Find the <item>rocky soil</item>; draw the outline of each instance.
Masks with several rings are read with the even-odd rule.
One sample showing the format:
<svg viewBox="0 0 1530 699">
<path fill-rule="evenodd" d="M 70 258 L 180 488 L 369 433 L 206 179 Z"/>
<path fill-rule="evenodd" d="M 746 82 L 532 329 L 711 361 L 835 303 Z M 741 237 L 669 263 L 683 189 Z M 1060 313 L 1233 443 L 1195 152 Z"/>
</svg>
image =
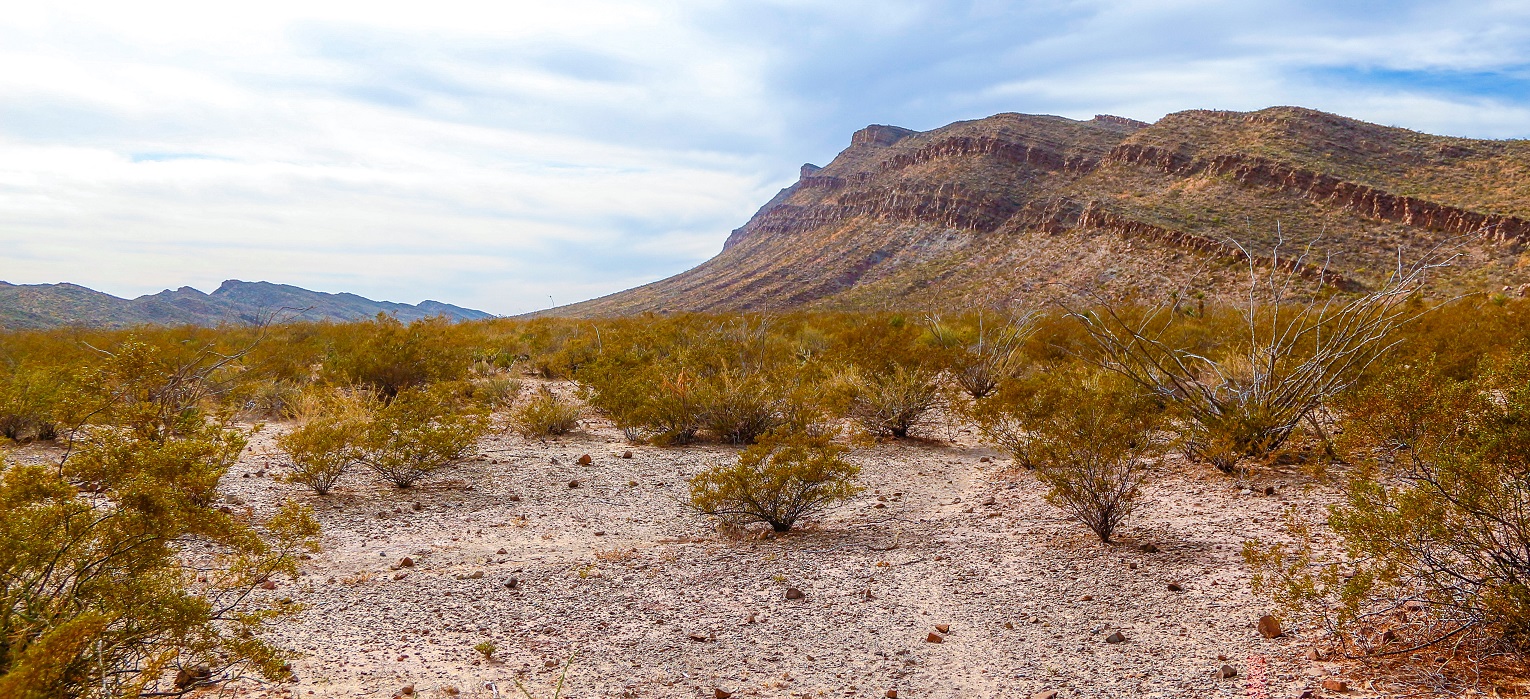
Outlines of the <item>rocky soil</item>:
<svg viewBox="0 0 1530 699">
<path fill-rule="evenodd" d="M 1162 466 L 1144 503 L 1115 545 L 1104 545 L 1041 498 L 1045 489 L 962 429 L 948 429 L 928 440 L 888 443 L 855 452 L 867 491 L 801 532 L 771 538 L 760 532 L 722 532 L 685 509 L 686 478 L 733 453 L 720 445 L 665 449 L 627 445 L 611 426 L 587 420 L 584 432 L 541 444 L 504 434 L 484 440 L 477 458 L 415 489 L 396 490 L 357 472 L 325 499 L 272 479 L 284 465 L 266 429 L 226 480 L 227 495 L 260 514 L 290 496 L 314 505 L 324 527 L 323 550 L 304 565 L 302 577 L 257 594 L 307 605 L 275 630 L 285 644 L 302 653 L 295 684 L 243 684 L 222 692 L 270 697 L 520 696 L 517 679 L 536 697 L 549 697 L 568 660 L 565 697 L 770 697 L 1025 697 L 1056 690 L 1058 697 L 1298 696 L 1340 669 L 1306 659 L 1299 637 L 1263 638 L 1255 628 L 1266 607 L 1252 596 L 1238 551 L 1245 538 L 1274 536 L 1283 507 L 1319 508 L 1329 496 L 1273 475 L 1245 483 L 1173 460 Z M 486 640 L 496 647 L 490 659 L 473 649 Z M 1238 671 L 1236 678 L 1217 678 L 1224 664 Z"/>
</svg>

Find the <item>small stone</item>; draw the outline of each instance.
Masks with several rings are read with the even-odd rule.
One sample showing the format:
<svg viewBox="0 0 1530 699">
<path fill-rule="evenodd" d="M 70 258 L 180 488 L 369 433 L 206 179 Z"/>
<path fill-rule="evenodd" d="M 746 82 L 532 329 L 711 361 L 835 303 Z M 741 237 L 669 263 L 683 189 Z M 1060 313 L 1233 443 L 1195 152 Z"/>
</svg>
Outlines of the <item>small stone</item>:
<svg viewBox="0 0 1530 699">
<path fill-rule="evenodd" d="M 1411 600 L 1404 603 L 1403 607 L 1404 611 L 1413 612 L 1423 611 L 1424 607 L 1422 602 L 1415 600 Z"/>
<path fill-rule="evenodd" d="M 406 568 L 413 567 L 415 564 L 414 560 L 410 557 L 404 557 L 399 561 L 399 566 Z"/>
<path fill-rule="evenodd" d="M 1117 644 L 1125 642 L 1127 638 L 1120 631 L 1116 631 L 1105 638 L 1105 643 Z"/>
<path fill-rule="evenodd" d="M 1216 679 L 1229 679 L 1238 677 L 1238 670 L 1230 665 L 1225 664 L 1214 673 Z"/>
<path fill-rule="evenodd" d="M 1257 626 L 1259 632 L 1263 637 L 1272 639 L 1284 635 L 1279 622 L 1273 615 L 1264 615 L 1259 620 Z"/>
<path fill-rule="evenodd" d="M 1080 601 L 1086 602 L 1093 601 L 1093 596 L 1088 594 L 1084 594 L 1086 595 L 1081 596 Z"/>
<path fill-rule="evenodd" d="M 1325 679 L 1322 683 L 1322 688 L 1327 691 L 1338 692 L 1348 692 L 1348 686 L 1347 681 L 1336 679 Z"/>
<path fill-rule="evenodd" d="M 1240 494 L 1245 496 L 1252 495 L 1252 491 L 1246 488 L 1241 490 L 1240 489 Z"/>
<path fill-rule="evenodd" d="M 944 639 L 941 635 L 932 632 L 927 635 L 926 642 L 931 643 L 943 643 Z"/>
<path fill-rule="evenodd" d="M 264 590 L 273 590 L 277 589 L 277 584 L 273 581 L 268 579 L 260 583 L 259 587 Z"/>
<path fill-rule="evenodd" d="M 982 505 L 989 506 L 996 504 L 996 498 L 990 495 L 985 498 L 981 503 Z"/>
<path fill-rule="evenodd" d="M 582 466 L 587 466 L 592 465 L 593 461 L 592 457 L 588 454 L 584 454 L 577 459 L 577 463 Z"/>
<path fill-rule="evenodd" d="M 568 487 L 572 489 L 580 487 L 580 481 L 576 479 L 568 481 Z"/>
<path fill-rule="evenodd" d="M 948 634 L 950 629 L 949 624 L 935 624 L 935 630 L 942 634 Z"/>
<path fill-rule="evenodd" d="M 688 634 L 689 639 L 695 642 L 705 642 L 709 640 L 707 635 L 701 633 L 693 632 Z"/>
<path fill-rule="evenodd" d="M 1267 496 L 1272 496 L 1275 494 L 1276 490 L 1274 486 L 1266 486 L 1264 489 L 1264 494 Z"/>
<path fill-rule="evenodd" d="M 633 453 L 629 450 L 622 453 L 621 458 L 625 459 L 629 459 L 633 458 Z"/>
<path fill-rule="evenodd" d="M 1383 644 L 1396 642 L 1399 637 L 1395 630 L 1388 629 L 1382 633 L 1380 637 L 1380 642 Z"/>
<path fill-rule="evenodd" d="M 417 501 L 411 504 L 411 509 L 415 511 L 423 511 L 423 504 Z"/>
<path fill-rule="evenodd" d="M 788 587 L 785 592 L 785 598 L 789 600 L 798 600 L 806 598 L 804 592 L 799 589 L 792 587 Z"/>
<path fill-rule="evenodd" d="M 403 579 L 407 577 L 409 573 L 406 571 L 399 571 L 392 576 L 392 580 L 398 581 Z"/>
<path fill-rule="evenodd" d="M 1006 621 L 1004 624 L 1004 628 L 1011 630 L 1015 629 L 1013 622 Z"/>
<path fill-rule="evenodd" d="M 1320 661 L 1324 659 L 1324 654 L 1319 649 L 1310 649 L 1306 654 L 1306 658 L 1311 661 Z"/>
<path fill-rule="evenodd" d="M 506 497 L 507 501 L 512 502 L 519 502 L 521 499 L 519 495 L 516 494 L 512 494 Z"/>
<path fill-rule="evenodd" d="M 597 531 L 593 533 L 593 535 L 598 537 L 605 536 L 607 532 L 603 531 Z"/>
<path fill-rule="evenodd" d="M 884 693 L 884 697 L 888 699 L 897 699 L 898 693 L 896 689 L 889 689 Z"/>
<path fill-rule="evenodd" d="M 176 688 L 184 690 L 189 688 L 196 684 L 210 679 L 212 674 L 210 666 L 206 664 L 201 664 L 188 668 L 181 668 L 177 673 L 174 680 Z"/>
<path fill-rule="evenodd" d="M 1139 550 L 1146 553 L 1159 553 L 1159 548 L 1153 543 L 1150 542 L 1139 545 Z"/>
<path fill-rule="evenodd" d="M 505 555 L 508 553 L 507 549 L 503 548 L 501 548 L 496 551 L 497 555 Z"/>
<path fill-rule="evenodd" d="M 512 577 L 505 581 L 504 586 L 508 589 L 517 589 L 519 584 L 519 579 Z"/>
<path fill-rule="evenodd" d="M 1218 661 L 1226 661 L 1230 658 L 1224 654 L 1220 654 L 1216 657 Z"/>
<path fill-rule="evenodd" d="M 1175 592 L 1180 592 L 1185 591 L 1183 587 L 1177 583 L 1169 583 L 1167 586 L 1168 591 Z"/>
<path fill-rule="evenodd" d="M 1059 693 L 1055 690 L 1045 690 L 1040 692 L 1035 693 L 1030 696 L 1030 699 L 1057 699 Z"/>
<path fill-rule="evenodd" d="M 1138 563 L 1134 561 L 1130 561 L 1127 565 L 1130 570 L 1136 570 L 1138 567 Z"/>
<path fill-rule="evenodd" d="M 416 692 L 414 685 L 407 685 L 400 689 L 400 695 L 405 696 L 413 696 Z"/>
<path fill-rule="evenodd" d="M 467 579 L 482 579 L 484 576 L 484 571 L 480 570 L 476 570 L 467 576 Z"/>
<path fill-rule="evenodd" d="M 733 694 L 720 688 L 714 688 L 714 699 L 729 699 Z"/>
</svg>

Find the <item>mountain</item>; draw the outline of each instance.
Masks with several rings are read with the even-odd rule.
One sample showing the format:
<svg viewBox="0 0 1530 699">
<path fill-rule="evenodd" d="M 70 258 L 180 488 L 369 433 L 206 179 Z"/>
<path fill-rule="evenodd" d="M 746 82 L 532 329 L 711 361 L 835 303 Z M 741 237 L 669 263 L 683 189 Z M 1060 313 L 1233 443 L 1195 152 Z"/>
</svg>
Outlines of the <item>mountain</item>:
<svg viewBox="0 0 1530 699">
<path fill-rule="evenodd" d="M 16 285 L 0 282 L 0 329 L 35 329 L 61 326 L 124 327 L 139 325 L 187 325 L 250 324 L 272 320 L 350 321 L 374 317 L 377 313 L 387 313 L 404 322 L 443 314 L 455 320 L 473 320 L 495 317 L 491 314 L 430 300 L 415 305 L 371 300 L 350 293 L 330 294 L 277 283 L 228 280 L 209 295 L 188 286 L 128 300 L 69 283 L 29 285 Z"/>
<path fill-rule="evenodd" d="M 1062 289 L 1086 289 L 1109 297 L 1154 296 L 1185 288 L 1213 295 L 1228 295 L 1247 285 L 1248 263 L 1278 265 L 1347 290 L 1374 287 L 1402 257 L 1411 261 L 1442 243 L 1461 253 L 1454 266 L 1434 272 L 1436 287 L 1446 291 L 1530 289 L 1530 256 L 1522 252 L 1530 236 L 1530 142 L 1480 140 L 1435 136 L 1292 106 L 1249 112 L 1195 110 L 1171 114 L 1152 124 L 1105 115 L 1087 121 L 1008 113 L 922 132 L 884 125 L 867 126 L 828 166 L 803 165 L 799 180 L 776 195 L 728 239 L 719 255 L 684 273 L 633 289 L 548 312 L 576 317 L 646 312 L 789 309 L 954 308 L 1022 303 Z"/>
</svg>

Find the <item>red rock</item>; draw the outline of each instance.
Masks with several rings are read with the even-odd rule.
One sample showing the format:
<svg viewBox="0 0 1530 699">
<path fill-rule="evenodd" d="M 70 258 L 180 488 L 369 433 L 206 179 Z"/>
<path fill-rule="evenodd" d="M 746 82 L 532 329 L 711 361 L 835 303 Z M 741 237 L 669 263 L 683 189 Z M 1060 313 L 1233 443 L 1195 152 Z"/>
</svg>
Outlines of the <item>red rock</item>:
<svg viewBox="0 0 1530 699">
<path fill-rule="evenodd" d="M 501 548 L 496 551 L 497 555 L 505 555 L 508 553 L 507 549 L 503 548 Z"/>
<path fill-rule="evenodd" d="M 1214 673 L 1215 679 L 1229 679 L 1237 677 L 1238 673 L 1237 669 L 1229 665 L 1225 664 Z"/>
<path fill-rule="evenodd" d="M 785 598 L 789 600 L 798 600 L 806 598 L 804 592 L 799 589 L 790 586 L 785 592 Z"/>
<path fill-rule="evenodd" d="M 413 567 L 415 564 L 414 560 L 410 557 L 404 557 L 399 561 L 399 566 L 407 568 L 409 567 Z"/>
<path fill-rule="evenodd" d="M 592 456 L 588 454 L 584 454 L 577 459 L 577 463 L 582 466 L 587 466 L 592 464 L 593 462 Z"/>
<path fill-rule="evenodd" d="M 896 689 L 889 689 L 884 693 L 884 697 L 888 699 L 898 699 L 898 693 Z"/>
<path fill-rule="evenodd" d="M 1338 692 L 1347 692 L 1349 689 L 1347 682 L 1343 680 L 1330 678 L 1322 681 L 1322 688 L 1327 691 Z"/>
<path fill-rule="evenodd" d="M 1180 585 L 1176 583 L 1170 583 L 1167 585 L 1167 589 L 1172 592 L 1179 592 L 1184 591 L 1184 588 Z"/>
<path fill-rule="evenodd" d="M 568 487 L 572 489 L 573 488 L 578 488 L 581 484 L 579 480 L 575 479 L 568 482 Z"/>
<path fill-rule="evenodd" d="M 633 458 L 633 454 L 630 450 L 628 451 L 624 451 L 620 458 L 629 459 Z"/>
<path fill-rule="evenodd" d="M 926 642 L 931 643 L 943 643 L 944 638 L 936 633 L 932 632 L 927 635 Z"/>
<path fill-rule="evenodd" d="M 1264 615 L 1259 620 L 1257 625 L 1258 631 L 1263 637 L 1272 639 L 1284 635 L 1279 622 L 1273 615 Z"/>
<path fill-rule="evenodd" d="M 949 624 L 935 624 L 935 630 L 942 634 L 948 634 L 950 629 Z"/>
<path fill-rule="evenodd" d="M 714 699 L 729 699 L 733 694 L 720 688 L 714 688 Z"/>
<path fill-rule="evenodd" d="M 1127 640 L 1123 633 L 1119 631 L 1115 631 L 1105 638 L 1105 643 L 1116 644 L 1122 643 Z"/>
</svg>

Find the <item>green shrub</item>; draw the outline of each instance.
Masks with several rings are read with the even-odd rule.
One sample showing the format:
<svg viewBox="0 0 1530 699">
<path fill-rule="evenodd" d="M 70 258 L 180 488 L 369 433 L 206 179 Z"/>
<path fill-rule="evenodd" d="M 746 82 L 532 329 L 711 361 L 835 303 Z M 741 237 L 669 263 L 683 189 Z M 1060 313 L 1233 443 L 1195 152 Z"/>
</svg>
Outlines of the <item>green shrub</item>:
<svg viewBox="0 0 1530 699">
<path fill-rule="evenodd" d="M 372 407 L 365 399 L 330 392 L 306 401 L 297 419 L 300 423 L 288 432 L 277 437 L 276 443 L 292 462 L 291 470 L 282 477 L 284 481 L 304 485 L 320 496 L 327 494 L 348 470 L 360 462 L 362 455 L 361 449 L 368 430 Z"/>
<path fill-rule="evenodd" d="M 1035 331 L 1035 313 L 1011 317 L 988 318 L 981 314 L 963 324 L 944 323 L 937 317 L 928 321 L 932 338 L 938 350 L 940 364 L 955 383 L 972 399 L 983 399 L 994 393 L 1001 382 L 1017 372 L 1025 359 L 1023 345 Z"/>
<path fill-rule="evenodd" d="M 521 392 L 522 386 L 520 381 L 505 375 L 494 374 L 473 379 L 469 386 L 470 397 L 484 405 L 491 410 L 497 410 L 510 406 Z"/>
<path fill-rule="evenodd" d="M 8 374 L 0 378 L 0 436 L 16 441 L 53 440 L 58 434 L 57 416 L 59 409 L 59 401 L 63 399 L 63 388 L 69 379 L 61 370 L 46 368 L 13 368 Z"/>
<path fill-rule="evenodd" d="M 459 462 L 472 452 L 478 439 L 487 432 L 491 422 L 480 407 L 462 406 L 451 385 L 401 390 L 392 402 L 374 411 L 360 445 L 359 461 L 384 479 L 400 488 L 408 488 L 420 479 Z"/>
<path fill-rule="evenodd" d="M 538 389 L 537 394 L 515 411 L 513 417 L 516 431 L 527 439 L 541 438 L 554 435 L 564 435 L 579 428 L 580 407 L 576 404 L 561 398 L 545 386 Z"/>
<path fill-rule="evenodd" d="M 333 384 L 370 387 L 385 401 L 390 401 L 403 390 L 434 383 L 462 381 L 467 377 L 473 361 L 472 349 L 464 332 L 442 317 L 414 321 L 406 325 L 388 315 L 380 314 L 372 322 L 349 324 L 331 340 L 331 347 L 321 372 L 322 377 Z"/>
<path fill-rule="evenodd" d="M 246 668 L 275 681 L 287 677 L 289 654 L 261 640 L 271 620 L 294 609 L 265 608 L 249 595 L 257 585 L 275 575 L 295 575 L 298 555 L 311 547 L 318 528 L 310 512 L 289 502 L 260 526 L 215 507 L 217 484 L 244 446 L 244 437 L 201 406 L 226 358 L 208 347 L 173 356 L 143 343 L 129 342 L 111 348 L 101 365 L 82 370 L 71 392 L 73 442 L 58 466 L 0 464 L 0 665 L 0 696 L 28 698 L 139 696 L 177 666 L 205 666 L 210 680 Z M 196 582 L 186 573 L 185 546 L 193 541 L 214 546 L 216 573 Z"/>
<path fill-rule="evenodd" d="M 853 483 L 860 469 L 843 458 L 846 448 L 833 442 L 830 434 L 795 432 L 767 435 L 741 453 L 734 464 L 714 467 L 695 476 L 690 480 L 691 504 L 698 512 L 738 524 L 754 521 L 766 522 L 777 532 L 788 532 L 801 519 L 854 496 L 863 489 Z"/>
<path fill-rule="evenodd" d="M 1154 438 L 1163 412 L 1150 396 L 1115 376 L 1097 372 L 1078 370 L 1051 374 L 1055 398 L 1054 409 L 1027 424 L 1026 450 L 1039 480 L 1050 488 L 1045 499 L 1090 528 L 1104 542 L 1109 543 L 1115 530 L 1131 514 L 1145 478 L 1146 461 L 1162 453 L 1162 444 Z"/>
<path fill-rule="evenodd" d="M 1034 469 L 1039 458 L 1034 452 L 1035 436 L 1030 429 L 1048 420 L 1073 396 L 1074 389 L 1055 378 L 1059 375 L 1075 369 L 1066 364 L 1052 362 L 1046 364 L 1004 383 L 995 393 L 986 398 L 975 402 L 964 412 L 976 422 L 983 439 L 1011 456 L 1017 466 Z"/>
<path fill-rule="evenodd" d="M 883 371 L 851 370 L 846 377 L 851 397 L 850 415 L 871 435 L 906 438 L 912 430 L 928 418 L 931 411 L 940 405 L 940 389 L 933 370 L 897 365 Z"/>
<path fill-rule="evenodd" d="M 1322 624 L 1350 654 L 1362 654 L 1423 645 L 1464 636 L 1490 640 L 1519 653 L 1530 652 L 1530 432 L 1530 353 L 1521 349 L 1477 377 L 1459 383 L 1434 366 L 1393 366 L 1374 383 L 1343 402 L 1349 413 L 1345 440 L 1359 466 L 1345 502 L 1330 509 L 1327 524 L 1343 543 L 1340 555 L 1327 555 L 1317 547 L 1310 525 L 1292 511 L 1286 526 L 1293 544 L 1245 543 L 1244 556 L 1255 571 L 1254 586 L 1296 616 Z"/>
</svg>

